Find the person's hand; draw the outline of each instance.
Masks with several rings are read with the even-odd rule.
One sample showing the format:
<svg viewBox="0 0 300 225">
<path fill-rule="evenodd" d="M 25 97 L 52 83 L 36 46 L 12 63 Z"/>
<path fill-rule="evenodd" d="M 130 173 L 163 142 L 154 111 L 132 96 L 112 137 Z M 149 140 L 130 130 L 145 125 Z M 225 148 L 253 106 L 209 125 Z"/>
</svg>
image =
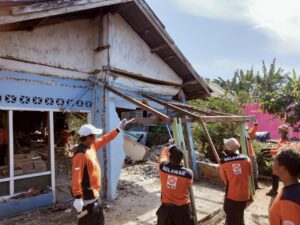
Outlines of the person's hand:
<svg viewBox="0 0 300 225">
<path fill-rule="evenodd" d="M 256 118 L 255 118 L 254 122 L 253 122 L 256 127 L 258 124 L 258 122 Z"/>
<path fill-rule="evenodd" d="M 124 130 L 124 129 L 126 126 L 128 121 L 126 120 L 128 119 L 124 119 L 119 123 L 118 128 L 120 130 Z"/>
<path fill-rule="evenodd" d="M 170 140 L 169 138 L 168 145 L 170 146 L 175 144 L 175 141 L 172 137 Z"/>
<path fill-rule="evenodd" d="M 74 207 L 77 211 L 79 214 L 81 212 L 84 204 L 83 205 L 83 201 L 80 197 L 80 199 L 75 199 L 73 205 Z"/>
</svg>

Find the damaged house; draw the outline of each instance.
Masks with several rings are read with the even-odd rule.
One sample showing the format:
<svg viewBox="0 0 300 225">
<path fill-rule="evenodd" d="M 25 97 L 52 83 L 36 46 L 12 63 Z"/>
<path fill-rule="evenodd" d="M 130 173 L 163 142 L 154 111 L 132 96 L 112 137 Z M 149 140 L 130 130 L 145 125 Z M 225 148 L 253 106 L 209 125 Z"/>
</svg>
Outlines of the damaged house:
<svg viewBox="0 0 300 225">
<path fill-rule="evenodd" d="M 69 186 L 69 181 L 60 178 L 60 173 L 69 171 L 59 171 L 60 163 L 71 163 L 69 158 L 61 160 L 66 154 L 58 150 L 71 143 L 73 136 L 72 130 L 76 130 L 82 123 L 88 122 L 103 128 L 107 132 L 115 128 L 126 112 L 142 110 L 141 118 L 151 116 L 164 118 L 164 107 L 148 99 L 145 100 L 141 93 L 165 99 L 175 99 L 183 102 L 187 100 L 209 96 L 209 89 L 204 81 L 197 73 L 176 46 L 165 30 L 163 25 L 149 7 L 143 0 L 77 0 L 73 1 L 20 1 L 15 4 L 2 4 L 0 11 L 0 154 L 0 217 L 16 212 L 56 202 L 59 185 Z M 120 172 L 125 156 L 123 149 L 124 136 L 120 135 L 99 153 L 102 170 L 103 194 L 111 199 L 115 197 Z M 16 198 L 21 193 L 31 198 Z M 14 201 L 7 200 L 15 197 Z"/>
</svg>

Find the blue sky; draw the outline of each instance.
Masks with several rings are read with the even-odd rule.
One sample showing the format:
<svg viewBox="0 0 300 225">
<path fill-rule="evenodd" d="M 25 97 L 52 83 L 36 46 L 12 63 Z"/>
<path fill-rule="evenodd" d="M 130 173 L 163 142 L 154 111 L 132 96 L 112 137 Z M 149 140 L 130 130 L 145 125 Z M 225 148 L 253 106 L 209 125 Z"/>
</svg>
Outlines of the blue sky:
<svg viewBox="0 0 300 225">
<path fill-rule="evenodd" d="M 233 0 L 147 0 L 147 2 L 165 26 L 168 32 L 174 40 L 176 44 L 185 55 L 199 74 L 203 77 L 212 79 L 219 76 L 225 79 L 232 77 L 236 69 L 250 69 L 252 65 L 255 71 L 261 70 L 262 60 L 268 65 L 272 62 L 273 58 L 277 58 L 277 66 L 282 68 L 287 72 L 295 69 L 298 75 L 300 74 L 300 1 L 296 0 L 242 0 L 244 1 Z"/>
</svg>

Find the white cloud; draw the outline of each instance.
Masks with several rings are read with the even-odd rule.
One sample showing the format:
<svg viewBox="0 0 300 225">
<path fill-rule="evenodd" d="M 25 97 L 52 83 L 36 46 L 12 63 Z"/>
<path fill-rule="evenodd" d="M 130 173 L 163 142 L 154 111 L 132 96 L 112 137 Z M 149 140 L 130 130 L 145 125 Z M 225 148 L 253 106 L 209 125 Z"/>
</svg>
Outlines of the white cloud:
<svg viewBox="0 0 300 225">
<path fill-rule="evenodd" d="M 278 54 L 291 53 L 300 53 L 300 0 L 218 0 L 174 0 L 178 8 L 179 8 L 193 15 L 219 20 L 241 23 L 249 25 L 255 29 L 259 29 L 269 36 L 274 42 L 272 47 L 274 47 Z"/>
</svg>

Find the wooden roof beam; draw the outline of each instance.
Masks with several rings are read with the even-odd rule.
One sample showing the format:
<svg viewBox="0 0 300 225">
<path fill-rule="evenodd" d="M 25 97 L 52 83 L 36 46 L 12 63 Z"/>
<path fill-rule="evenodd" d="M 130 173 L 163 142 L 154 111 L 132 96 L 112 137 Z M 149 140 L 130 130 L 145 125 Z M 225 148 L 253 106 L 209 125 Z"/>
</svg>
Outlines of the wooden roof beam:
<svg viewBox="0 0 300 225">
<path fill-rule="evenodd" d="M 106 89 L 111 92 L 126 100 L 139 107 L 145 110 L 158 116 L 165 122 L 170 122 L 171 120 L 171 118 L 164 114 L 160 112 L 155 109 L 154 109 L 143 103 L 134 99 L 127 95 L 122 93 L 107 85 L 104 85 L 105 89 Z"/>
<path fill-rule="evenodd" d="M 177 87 L 181 87 L 181 84 L 171 82 L 162 80 L 155 79 L 145 75 L 129 72 L 125 70 L 123 70 L 109 66 L 104 66 L 103 69 L 104 71 L 108 71 L 112 73 L 113 74 L 126 77 L 137 80 L 153 84 L 164 85 Z"/>
<path fill-rule="evenodd" d="M 201 116 L 196 114 L 180 108 L 180 107 L 173 105 L 167 102 L 154 97 L 146 94 L 142 94 L 143 97 L 148 98 L 148 99 L 164 106 L 191 117 L 192 119 L 189 121 L 194 122 L 201 120 L 202 120 L 205 122 L 242 122 L 253 121 L 255 118 L 255 116 L 246 116 L 228 115 L 208 116 Z"/>
<path fill-rule="evenodd" d="M 167 44 L 163 44 L 159 46 L 151 49 L 151 53 L 153 53 L 157 52 L 166 48 L 168 48 L 168 45 Z"/>
<path fill-rule="evenodd" d="M 194 106 L 181 103 L 177 102 L 167 102 L 173 105 L 179 106 L 186 109 L 199 113 L 209 114 L 214 115 L 221 115 L 232 116 L 232 114 L 225 113 L 212 110 L 208 109 L 201 108 Z"/>
</svg>

